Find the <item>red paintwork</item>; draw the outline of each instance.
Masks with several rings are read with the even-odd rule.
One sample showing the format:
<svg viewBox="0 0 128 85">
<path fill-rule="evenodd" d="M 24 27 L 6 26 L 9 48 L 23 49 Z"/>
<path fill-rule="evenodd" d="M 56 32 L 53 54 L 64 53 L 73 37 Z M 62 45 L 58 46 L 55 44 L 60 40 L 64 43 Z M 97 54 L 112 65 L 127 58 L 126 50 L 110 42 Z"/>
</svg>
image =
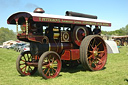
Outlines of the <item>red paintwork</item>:
<svg viewBox="0 0 128 85">
<path fill-rule="evenodd" d="M 82 33 L 82 36 L 85 36 L 85 33 Z"/>
<path fill-rule="evenodd" d="M 80 42 L 76 40 L 75 39 L 75 43 L 79 46 L 81 45 L 81 40 Z"/>
<path fill-rule="evenodd" d="M 79 49 L 67 49 L 69 50 L 65 50 L 64 54 L 61 56 L 61 60 L 78 60 L 80 58 Z"/>
<path fill-rule="evenodd" d="M 70 49 L 71 55 L 71 60 L 76 60 L 80 59 L 80 54 L 79 49 Z"/>
<path fill-rule="evenodd" d="M 28 40 L 30 40 L 31 41 L 43 43 L 44 36 L 32 36 L 34 35 L 30 36 L 29 35 Z"/>
<path fill-rule="evenodd" d="M 7 21 L 8 24 L 15 24 L 15 21 L 12 20 L 15 20 L 21 18 L 19 17 L 24 17 L 26 19 L 30 18 L 32 16 L 28 13 L 24 12 L 19 12 L 17 13 L 16 13 L 10 16 Z M 21 24 L 19 23 L 18 23 L 19 25 Z"/>
<path fill-rule="evenodd" d="M 61 60 L 70 60 L 70 50 L 65 50 L 64 54 L 61 56 Z"/>
</svg>

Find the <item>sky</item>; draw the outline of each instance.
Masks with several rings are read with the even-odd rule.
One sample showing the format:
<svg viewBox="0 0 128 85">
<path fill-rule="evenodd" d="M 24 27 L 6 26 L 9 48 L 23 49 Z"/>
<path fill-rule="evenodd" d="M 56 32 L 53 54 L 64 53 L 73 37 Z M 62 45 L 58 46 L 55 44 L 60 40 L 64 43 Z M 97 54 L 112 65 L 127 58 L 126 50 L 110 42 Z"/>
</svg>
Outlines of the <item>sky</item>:
<svg viewBox="0 0 128 85">
<path fill-rule="evenodd" d="M 126 26 L 128 23 L 128 0 L 0 0 L 0 27 L 10 28 L 8 29 L 15 31 L 16 31 L 16 26 L 12 25 L 8 25 L 7 22 L 8 17 L 14 13 L 18 12 L 23 11 L 33 12 L 35 8 L 39 7 L 44 9 L 47 14 L 64 15 L 66 11 L 70 11 L 82 13 L 94 15 L 98 16 L 98 19 L 103 20 L 111 21 L 112 25 L 111 27 L 102 27 L 102 30 L 107 31 L 112 31 L 117 30 L 121 28 Z"/>
</svg>

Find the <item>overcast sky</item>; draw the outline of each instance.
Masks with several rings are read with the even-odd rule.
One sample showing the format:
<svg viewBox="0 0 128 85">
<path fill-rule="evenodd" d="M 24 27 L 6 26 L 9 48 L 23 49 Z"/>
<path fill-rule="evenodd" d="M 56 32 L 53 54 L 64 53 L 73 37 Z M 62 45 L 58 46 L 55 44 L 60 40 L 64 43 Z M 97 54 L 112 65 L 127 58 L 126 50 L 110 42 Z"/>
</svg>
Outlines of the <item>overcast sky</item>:
<svg viewBox="0 0 128 85">
<path fill-rule="evenodd" d="M 5 27 L 11 29 L 15 31 L 15 26 L 7 24 L 7 18 L 12 14 L 16 12 L 23 11 L 33 12 L 33 11 L 36 7 L 40 7 L 44 9 L 47 14 L 64 15 L 66 11 L 71 11 L 83 13 L 87 14 L 96 15 L 98 16 L 98 19 L 110 21 L 112 24 L 112 26 L 110 27 L 102 27 L 104 31 L 111 31 L 119 29 L 126 26 L 128 23 L 128 0 L 0 0 L 0 27 Z"/>
</svg>

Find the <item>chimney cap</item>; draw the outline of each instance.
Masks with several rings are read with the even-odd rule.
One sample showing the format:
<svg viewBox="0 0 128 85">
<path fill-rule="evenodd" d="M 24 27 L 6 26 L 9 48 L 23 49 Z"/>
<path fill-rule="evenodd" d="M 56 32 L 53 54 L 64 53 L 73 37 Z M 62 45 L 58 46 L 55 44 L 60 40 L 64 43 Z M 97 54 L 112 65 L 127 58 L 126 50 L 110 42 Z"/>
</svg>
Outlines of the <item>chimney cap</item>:
<svg viewBox="0 0 128 85">
<path fill-rule="evenodd" d="M 41 8 L 36 8 L 34 11 L 34 13 L 44 13 L 45 11 Z"/>
</svg>

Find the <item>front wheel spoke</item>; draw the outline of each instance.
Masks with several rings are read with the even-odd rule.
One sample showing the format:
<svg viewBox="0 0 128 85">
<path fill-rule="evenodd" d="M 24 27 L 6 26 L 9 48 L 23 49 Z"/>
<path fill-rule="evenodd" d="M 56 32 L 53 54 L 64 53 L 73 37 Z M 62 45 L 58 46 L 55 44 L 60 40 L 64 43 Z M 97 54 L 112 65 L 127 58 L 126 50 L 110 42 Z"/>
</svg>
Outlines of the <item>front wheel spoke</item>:
<svg viewBox="0 0 128 85">
<path fill-rule="evenodd" d="M 25 66 L 20 69 L 22 70 L 27 67 Z"/>
<path fill-rule="evenodd" d="M 47 65 L 43 65 L 43 67 L 48 67 L 49 65 L 48 63 Z"/>
<path fill-rule="evenodd" d="M 24 74 L 26 71 L 27 65 L 26 67 L 25 65 Z"/>
<path fill-rule="evenodd" d="M 49 76 L 51 76 L 51 73 L 49 69 Z"/>
<path fill-rule="evenodd" d="M 24 65 L 26 63 L 23 63 L 19 65 Z"/>
<path fill-rule="evenodd" d="M 52 70 L 53 76 L 55 72 L 54 71 L 52 67 Z"/>
<path fill-rule="evenodd" d="M 23 57 L 25 60 L 26 62 L 26 59 L 24 55 Z"/>
<path fill-rule="evenodd" d="M 28 70 L 30 73 L 32 71 L 32 67 L 31 69 L 30 65 Z M 30 71 L 29 70 L 30 68 Z"/>
<path fill-rule="evenodd" d="M 42 71 L 44 72 L 46 69 L 45 67 Z"/>
<path fill-rule="evenodd" d="M 29 55 L 27 53 L 28 61 L 29 59 Z"/>
<path fill-rule="evenodd" d="M 32 56 L 30 54 L 29 61 L 32 61 Z"/>
<path fill-rule="evenodd" d="M 27 66 L 26 65 L 25 72 L 27 72 L 28 74 L 29 70 L 28 71 L 29 67 Z"/>
<path fill-rule="evenodd" d="M 53 67 L 57 67 L 59 65 L 57 64 L 53 64 Z"/>
<path fill-rule="evenodd" d="M 53 68 L 51 69 L 55 70 L 56 73 L 57 71 L 57 69 Z"/>
<path fill-rule="evenodd" d="M 19 60 L 25 62 L 25 60 L 21 60 L 23 59 Z"/>
<path fill-rule="evenodd" d="M 29 65 L 27 72 L 27 73 L 29 76 L 31 71 L 29 69 L 30 66 Z"/>
<path fill-rule="evenodd" d="M 48 61 L 50 65 L 50 59 L 48 57 Z"/>
</svg>

